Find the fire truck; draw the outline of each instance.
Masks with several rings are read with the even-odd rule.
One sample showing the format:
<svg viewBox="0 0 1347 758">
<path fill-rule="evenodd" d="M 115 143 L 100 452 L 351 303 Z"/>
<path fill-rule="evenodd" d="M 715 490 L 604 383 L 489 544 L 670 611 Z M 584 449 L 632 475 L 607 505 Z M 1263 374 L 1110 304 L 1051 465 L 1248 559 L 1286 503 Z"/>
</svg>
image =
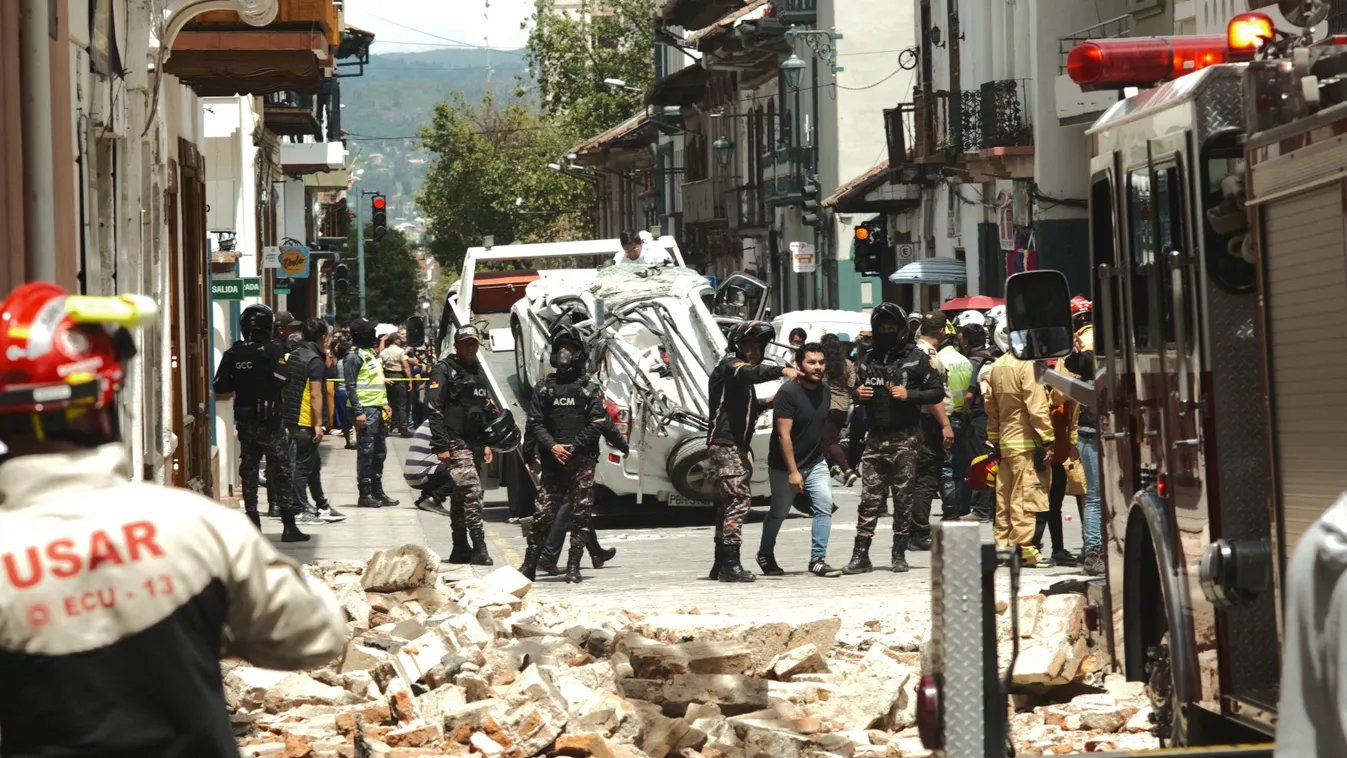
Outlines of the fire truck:
<svg viewBox="0 0 1347 758">
<path fill-rule="evenodd" d="M 1347 487 L 1347 354 L 1340 348 L 1347 311 L 1347 36 L 1280 30 L 1258 9 L 1279 0 L 1250 0 L 1251 11 L 1233 18 L 1224 36 L 1103 39 L 1080 43 L 1068 56 L 1068 74 L 1085 90 L 1139 91 L 1111 106 L 1087 131 L 1090 148 L 1088 209 L 1094 288 L 1094 339 L 1098 374 L 1086 383 L 1046 370 L 1045 381 L 1098 408 L 1107 577 L 1085 584 L 1092 646 L 1109 654 L 1113 669 L 1149 686 L 1157 735 L 1170 746 L 1266 742 L 1276 728 L 1282 632 L 1282 576 L 1301 536 Z M 1280 0 L 1288 22 L 1310 31 L 1330 13 L 1324 0 Z M 922 699 L 946 724 L 954 706 L 949 670 L 934 672 Z M 951 595 L 936 571 L 933 638 L 962 633 L 980 636 L 985 625 L 942 622 L 941 599 Z M 943 648 L 971 651 L 946 637 Z M 977 588 L 973 576 L 951 582 Z"/>
</svg>

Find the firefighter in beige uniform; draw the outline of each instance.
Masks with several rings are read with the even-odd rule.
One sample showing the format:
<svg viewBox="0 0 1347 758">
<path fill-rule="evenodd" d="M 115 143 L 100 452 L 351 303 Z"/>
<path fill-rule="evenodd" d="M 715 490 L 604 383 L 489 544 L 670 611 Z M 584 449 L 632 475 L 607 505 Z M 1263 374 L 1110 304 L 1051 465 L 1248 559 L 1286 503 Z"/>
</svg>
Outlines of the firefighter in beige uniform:
<svg viewBox="0 0 1347 758">
<path fill-rule="evenodd" d="M 153 321 L 155 306 L 146 298 L 79 298 L 41 281 L 23 285 L 0 304 L 0 353 L 11 372 L 0 375 L 0 572 L 0 682 L 0 732 L 5 756 L 179 756 L 229 758 L 239 755 L 226 709 L 220 665 L 221 656 L 240 657 L 265 669 L 301 670 L 323 665 L 341 653 L 346 639 L 345 616 L 329 590 L 302 575 L 244 516 L 188 491 L 130 481 L 132 467 L 116 430 L 117 396 L 133 346 L 126 328 Z"/>
<path fill-rule="evenodd" d="M 1036 380 L 1033 362 L 1017 359 L 1008 351 L 992 364 L 988 380 L 988 391 L 984 399 L 989 445 L 999 450 L 1000 458 L 996 478 L 996 507 L 994 534 L 998 546 L 1019 546 L 1025 565 L 1051 565 L 1033 545 L 1037 513 L 1048 510 L 1054 435 L 1047 392 Z"/>
</svg>

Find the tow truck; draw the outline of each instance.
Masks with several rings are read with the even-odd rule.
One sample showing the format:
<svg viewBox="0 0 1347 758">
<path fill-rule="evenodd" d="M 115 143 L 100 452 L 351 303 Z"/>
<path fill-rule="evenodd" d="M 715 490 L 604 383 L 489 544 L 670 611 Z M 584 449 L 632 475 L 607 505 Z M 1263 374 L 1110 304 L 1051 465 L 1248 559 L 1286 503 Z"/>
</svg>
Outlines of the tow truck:
<svg viewBox="0 0 1347 758">
<path fill-rule="evenodd" d="M 1224 36 L 1106 39 L 1081 42 L 1068 56 L 1068 74 L 1086 90 L 1143 90 L 1112 105 L 1087 131 L 1090 147 L 1089 225 L 1095 300 L 1096 377 L 1082 382 L 1046 369 L 1043 381 L 1098 409 L 1107 578 L 1085 585 L 1091 646 L 1108 655 L 1112 669 L 1148 685 L 1158 738 L 1171 747 L 1270 741 L 1278 722 L 1283 574 L 1301 536 L 1347 487 L 1347 469 L 1339 460 L 1347 441 L 1347 358 L 1333 346 L 1347 315 L 1347 35 L 1312 38 L 1330 10 L 1323 0 L 1280 1 L 1286 19 L 1307 32 L 1276 31 L 1269 16 L 1255 11 L 1278 0 L 1250 0 L 1252 10 L 1233 17 Z M 955 533 L 946 527 L 943 563 L 934 569 L 935 640 L 963 655 L 939 658 L 924 694 L 932 738 L 949 744 L 954 710 L 983 709 L 984 723 L 1004 735 L 1004 720 L 976 697 L 997 699 L 1004 714 L 1004 688 L 995 675 L 994 641 L 970 645 L 986 631 L 941 620 L 953 587 L 975 588 L 970 572 L 996 569 L 948 546 Z M 1051 322 L 1066 284 L 1034 292 L 1016 278 L 1059 276 L 1055 272 L 1029 272 L 1007 281 L 1012 331 Z M 955 695 L 955 669 L 990 644 L 994 655 L 976 693 Z M 946 756 L 1000 755 L 982 742 L 976 750 L 967 741 Z"/>
</svg>

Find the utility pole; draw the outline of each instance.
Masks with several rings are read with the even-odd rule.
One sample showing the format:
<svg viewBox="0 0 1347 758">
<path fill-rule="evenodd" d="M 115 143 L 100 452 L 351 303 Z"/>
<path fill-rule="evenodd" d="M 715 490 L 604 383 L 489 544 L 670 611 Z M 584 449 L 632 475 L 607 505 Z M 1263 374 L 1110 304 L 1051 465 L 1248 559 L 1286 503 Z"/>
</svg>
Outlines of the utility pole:
<svg viewBox="0 0 1347 758">
<path fill-rule="evenodd" d="M 357 229 L 357 250 L 359 309 L 361 319 L 366 317 L 366 269 L 365 244 L 363 226 L 363 210 L 364 194 L 362 190 L 357 203 L 356 219 Z"/>
</svg>

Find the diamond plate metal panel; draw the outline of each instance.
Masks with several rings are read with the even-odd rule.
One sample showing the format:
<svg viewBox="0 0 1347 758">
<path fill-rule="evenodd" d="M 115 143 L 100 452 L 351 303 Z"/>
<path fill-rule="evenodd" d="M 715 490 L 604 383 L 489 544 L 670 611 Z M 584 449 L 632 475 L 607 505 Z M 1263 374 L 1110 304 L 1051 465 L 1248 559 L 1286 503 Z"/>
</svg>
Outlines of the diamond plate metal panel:
<svg viewBox="0 0 1347 758">
<path fill-rule="evenodd" d="M 1197 136 L 1199 144 L 1205 142 L 1208 137 L 1218 132 L 1232 128 L 1242 128 L 1242 106 L 1240 84 L 1240 77 L 1243 68 L 1213 68 L 1213 74 L 1195 95 L 1195 103 L 1197 118 Z"/>
<path fill-rule="evenodd" d="M 982 687 L 984 646 L 982 617 L 984 605 L 994 600 L 982 598 L 982 549 L 979 525 L 974 523 L 949 522 L 935 530 L 932 554 L 932 638 L 934 671 L 941 673 L 945 734 L 945 753 L 950 756 L 981 755 L 985 725 Z"/>
</svg>

